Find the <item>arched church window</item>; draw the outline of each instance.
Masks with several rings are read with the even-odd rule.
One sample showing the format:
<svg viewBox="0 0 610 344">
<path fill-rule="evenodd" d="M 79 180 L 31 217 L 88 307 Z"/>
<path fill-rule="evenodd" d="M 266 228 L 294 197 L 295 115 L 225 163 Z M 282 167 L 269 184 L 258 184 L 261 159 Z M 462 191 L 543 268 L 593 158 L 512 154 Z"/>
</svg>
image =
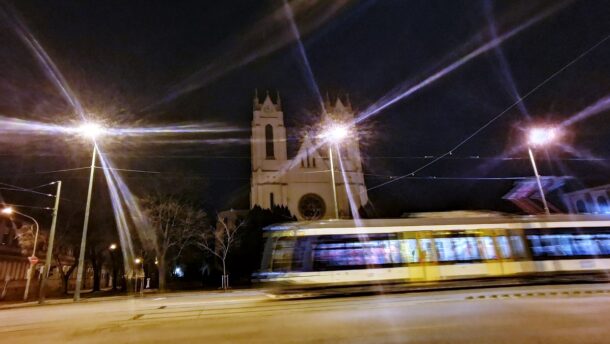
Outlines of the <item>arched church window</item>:
<svg viewBox="0 0 610 344">
<path fill-rule="evenodd" d="M 275 206 L 274 197 L 274 193 L 270 193 L 269 197 L 270 203 L 270 207 L 274 207 Z"/>
<path fill-rule="evenodd" d="M 608 203 L 605 197 L 603 196 L 599 196 L 597 199 L 598 206 L 601 213 L 606 213 L 610 212 L 610 208 L 608 208 Z"/>
<path fill-rule="evenodd" d="M 273 129 L 272 125 L 268 124 L 265 127 L 265 134 L 266 154 L 266 158 L 269 159 L 275 159 L 274 150 L 274 142 Z"/>
<path fill-rule="evenodd" d="M 582 200 L 578 200 L 576 203 L 577 212 L 580 213 L 587 213 L 587 209 L 584 201 Z"/>
</svg>

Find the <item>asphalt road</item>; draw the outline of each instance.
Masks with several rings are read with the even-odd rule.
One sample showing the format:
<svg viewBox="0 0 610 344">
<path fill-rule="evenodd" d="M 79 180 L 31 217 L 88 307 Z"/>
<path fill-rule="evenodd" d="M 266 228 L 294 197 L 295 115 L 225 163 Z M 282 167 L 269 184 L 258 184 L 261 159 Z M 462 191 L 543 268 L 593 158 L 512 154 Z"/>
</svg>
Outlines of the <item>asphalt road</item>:
<svg viewBox="0 0 610 344">
<path fill-rule="evenodd" d="M 348 342 L 354 343 L 610 343 L 610 284 L 520 287 L 315 299 L 295 300 L 272 300 L 260 291 L 220 293 L 187 293 L 156 295 L 140 298 L 99 301 L 7 309 L 0 310 L 0 343 L 220 343 L 224 342 L 261 343 L 309 342 L 324 343 Z"/>
</svg>

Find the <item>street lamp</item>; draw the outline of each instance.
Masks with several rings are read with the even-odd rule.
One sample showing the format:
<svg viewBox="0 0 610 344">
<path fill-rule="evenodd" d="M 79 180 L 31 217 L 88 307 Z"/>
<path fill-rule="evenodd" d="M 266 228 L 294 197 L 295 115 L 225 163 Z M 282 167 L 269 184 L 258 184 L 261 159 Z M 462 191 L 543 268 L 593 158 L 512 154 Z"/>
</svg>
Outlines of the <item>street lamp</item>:
<svg viewBox="0 0 610 344">
<path fill-rule="evenodd" d="M 79 301 L 80 297 L 84 266 L 85 251 L 91 201 L 92 192 L 94 177 L 96 156 L 97 154 L 97 145 L 95 141 L 96 138 L 104 133 L 104 128 L 97 123 L 89 122 L 80 126 L 76 130 L 79 134 L 92 140 L 93 142 L 93 150 L 91 164 L 89 183 L 87 197 L 85 215 L 79 255 L 77 274 L 77 278 L 74 295 L 74 301 Z"/>
<path fill-rule="evenodd" d="M 117 274 L 116 263 L 115 259 L 114 252 L 117 248 L 117 244 L 115 243 L 111 243 L 108 247 L 112 263 L 112 290 L 115 291 L 117 290 Z"/>
<path fill-rule="evenodd" d="M 145 279 L 144 272 L 144 260 L 140 258 L 135 258 L 134 262 L 137 266 L 137 264 L 141 264 L 142 276 L 141 284 L 140 289 L 140 294 L 143 295 L 144 283 L 144 277 Z M 137 293 L 137 289 L 138 281 L 137 275 L 136 274 L 135 288 L 136 288 L 135 292 Z"/>
<path fill-rule="evenodd" d="M 545 197 L 533 152 L 532 147 L 539 147 L 544 146 L 550 144 L 557 139 L 559 135 L 558 130 L 553 127 L 537 127 L 529 130 L 528 135 L 528 150 L 529 156 L 536 179 L 539 191 L 543 205 L 544 209 L 546 215 L 550 215 L 550 211 Z"/>
<path fill-rule="evenodd" d="M 333 123 L 328 126 L 323 132 L 320 136 L 320 138 L 324 139 L 328 142 L 329 150 L 329 156 L 331 175 L 331 179 L 332 185 L 334 206 L 335 214 L 335 218 L 339 220 L 339 211 L 338 206 L 336 185 L 333 152 L 332 145 L 338 146 L 343 140 L 349 136 L 349 129 L 346 125 L 338 123 Z"/>
<path fill-rule="evenodd" d="M 30 261 L 29 267 L 27 271 L 27 276 L 26 285 L 24 293 L 24 301 L 27 301 L 28 297 L 31 280 L 32 275 L 33 267 L 37 261 L 36 254 L 37 243 L 39 231 L 39 225 L 37 221 L 32 217 L 15 210 L 11 207 L 6 207 L 2 209 L 1 213 L 9 216 L 13 214 L 13 213 L 18 214 L 27 218 L 33 221 L 35 225 L 35 231 L 34 244 L 32 254 L 29 258 L 29 263 Z"/>
</svg>

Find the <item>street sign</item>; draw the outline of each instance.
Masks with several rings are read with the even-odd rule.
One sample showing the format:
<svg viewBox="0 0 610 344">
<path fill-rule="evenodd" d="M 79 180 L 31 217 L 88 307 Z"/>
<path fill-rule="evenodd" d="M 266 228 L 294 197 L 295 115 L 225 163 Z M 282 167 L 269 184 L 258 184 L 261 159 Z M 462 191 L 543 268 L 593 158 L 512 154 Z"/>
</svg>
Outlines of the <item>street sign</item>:
<svg viewBox="0 0 610 344">
<path fill-rule="evenodd" d="M 29 260 L 31 265 L 36 265 L 39 261 L 38 257 L 34 256 L 30 256 L 29 258 L 28 256 L 28 260 Z"/>
</svg>

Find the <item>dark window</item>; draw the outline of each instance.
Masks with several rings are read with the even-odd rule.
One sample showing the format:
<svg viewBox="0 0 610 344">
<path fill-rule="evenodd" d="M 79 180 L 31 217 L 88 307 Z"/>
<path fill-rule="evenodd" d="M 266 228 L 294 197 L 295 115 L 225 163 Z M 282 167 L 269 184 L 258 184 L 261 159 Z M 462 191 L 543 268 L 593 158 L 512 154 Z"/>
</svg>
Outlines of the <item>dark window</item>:
<svg viewBox="0 0 610 344">
<path fill-rule="evenodd" d="M 266 154 L 266 158 L 269 159 L 275 159 L 274 150 L 274 142 L 273 129 L 272 125 L 269 124 L 265 126 L 265 132 Z"/>
<path fill-rule="evenodd" d="M 269 197 L 270 201 L 270 207 L 274 207 L 275 206 L 274 197 L 274 193 L 270 193 Z"/>
<path fill-rule="evenodd" d="M 578 200 L 576 203 L 577 212 L 580 213 L 587 213 L 587 209 L 585 204 L 583 200 Z"/>
</svg>

